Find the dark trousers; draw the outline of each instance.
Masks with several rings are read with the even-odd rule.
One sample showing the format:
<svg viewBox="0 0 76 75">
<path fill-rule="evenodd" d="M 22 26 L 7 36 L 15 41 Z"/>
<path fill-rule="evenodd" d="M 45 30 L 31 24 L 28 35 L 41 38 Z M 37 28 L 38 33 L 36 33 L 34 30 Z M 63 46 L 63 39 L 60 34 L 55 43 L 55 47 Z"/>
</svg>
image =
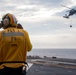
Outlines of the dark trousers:
<svg viewBox="0 0 76 75">
<path fill-rule="evenodd" d="M 24 75 L 23 70 L 22 72 L 22 67 L 17 68 L 13 68 L 5 67 L 4 69 L 0 69 L 0 75 Z M 24 74 L 26 75 L 26 73 Z"/>
</svg>

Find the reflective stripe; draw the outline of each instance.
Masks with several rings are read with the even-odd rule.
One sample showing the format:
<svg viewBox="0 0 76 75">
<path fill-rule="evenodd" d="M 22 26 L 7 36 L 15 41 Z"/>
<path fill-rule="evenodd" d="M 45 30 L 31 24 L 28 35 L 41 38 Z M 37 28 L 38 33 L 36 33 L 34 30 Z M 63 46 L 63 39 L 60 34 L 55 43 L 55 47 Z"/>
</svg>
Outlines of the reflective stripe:
<svg viewBox="0 0 76 75">
<path fill-rule="evenodd" d="M 6 33 L 2 33 L 3 36 L 23 36 L 25 35 L 21 32 L 10 32 Z"/>
</svg>

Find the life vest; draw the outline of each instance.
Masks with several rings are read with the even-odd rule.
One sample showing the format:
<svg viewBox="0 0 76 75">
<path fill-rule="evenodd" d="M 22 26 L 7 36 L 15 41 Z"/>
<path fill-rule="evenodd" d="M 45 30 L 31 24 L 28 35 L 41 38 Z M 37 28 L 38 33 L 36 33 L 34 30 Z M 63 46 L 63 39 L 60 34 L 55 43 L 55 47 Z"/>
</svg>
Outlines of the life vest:
<svg viewBox="0 0 76 75">
<path fill-rule="evenodd" d="M 22 66 L 24 66 L 24 63 L 14 63 L 14 61 L 17 62 L 26 62 L 27 55 L 27 51 L 30 51 L 32 49 L 32 45 L 29 38 L 27 31 L 26 31 L 22 29 L 10 28 L 8 28 L 6 29 L 2 31 L 1 30 L 0 41 L 0 55 L 1 59 L 0 57 L 0 62 L 13 62 L 11 63 L 2 63 L 0 66 L 3 67 L 3 66 L 15 68 Z"/>
</svg>

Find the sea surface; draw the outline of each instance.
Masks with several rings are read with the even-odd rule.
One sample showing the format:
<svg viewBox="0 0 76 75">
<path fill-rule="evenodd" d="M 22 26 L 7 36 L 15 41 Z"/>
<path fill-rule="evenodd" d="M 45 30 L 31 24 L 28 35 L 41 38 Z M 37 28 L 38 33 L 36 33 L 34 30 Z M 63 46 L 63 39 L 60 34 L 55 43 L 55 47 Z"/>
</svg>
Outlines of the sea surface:
<svg viewBox="0 0 76 75">
<path fill-rule="evenodd" d="M 67 58 L 76 59 L 76 49 L 32 49 L 32 51 L 28 52 L 28 54 L 26 55 L 36 56 L 45 57 L 43 56 L 51 57 L 55 57 L 53 56 L 60 58 Z"/>
</svg>

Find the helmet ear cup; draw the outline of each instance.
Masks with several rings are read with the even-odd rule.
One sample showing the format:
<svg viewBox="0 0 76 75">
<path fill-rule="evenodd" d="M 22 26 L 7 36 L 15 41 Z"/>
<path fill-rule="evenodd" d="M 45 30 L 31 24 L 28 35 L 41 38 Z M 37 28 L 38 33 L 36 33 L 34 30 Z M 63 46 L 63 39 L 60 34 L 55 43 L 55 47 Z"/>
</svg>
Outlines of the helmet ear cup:
<svg viewBox="0 0 76 75">
<path fill-rule="evenodd" d="M 9 19 L 5 18 L 3 21 L 3 26 L 7 27 L 8 26 L 10 22 L 9 23 Z"/>
<path fill-rule="evenodd" d="M 3 28 L 3 19 L 1 22 Z"/>
</svg>

